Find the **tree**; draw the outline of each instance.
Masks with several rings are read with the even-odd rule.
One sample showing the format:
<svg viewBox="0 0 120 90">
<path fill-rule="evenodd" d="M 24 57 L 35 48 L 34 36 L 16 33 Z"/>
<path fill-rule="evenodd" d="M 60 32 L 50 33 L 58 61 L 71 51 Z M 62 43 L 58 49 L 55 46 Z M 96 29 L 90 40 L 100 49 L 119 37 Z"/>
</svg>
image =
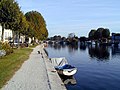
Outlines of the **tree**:
<svg viewBox="0 0 120 90">
<path fill-rule="evenodd" d="M 16 35 L 18 39 L 18 47 L 20 42 L 20 40 L 19 42 L 21 34 L 23 35 L 27 35 L 26 34 L 28 27 L 28 23 L 26 19 L 26 18 L 22 12 L 20 12 L 20 19 L 19 17 L 20 22 L 18 23 L 16 24 L 18 24 L 16 28 L 17 30 L 18 31 L 13 30 L 18 34 Z M 13 41 L 14 41 L 14 40 L 13 39 Z"/>
<path fill-rule="evenodd" d="M 89 39 L 93 40 L 94 38 L 95 40 L 95 33 L 96 31 L 97 30 L 93 29 L 89 32 Z"/>
<path fill-rule="evenodd" d="M 41 40 L 43 40 L 47 38 L 48 36 L 48 32 L 46 27 L 46 23 L 44 19 L 40 13 L 36 11 L 32 11 L 28 12 L 25 14 L 26 18 L 29 23 L 30 26 L 28 30 L 31 30 L 32 32 L 32 36 L 33 36 L 38 39 Z M 29 33 L 28 32 L 28 34 L 29 34 Z"/>
<path fill-rule="evenodd" d="M 24 36 L 25 34 L 26 33 L 29 26 L 28 22 L 27 22 L 26 18 L 22 12 L 20 14 L 20 21 L 18 26 L 19 30 L 19 33 L 23 34 Z"/>
<path fill-rule="evenodd" d="M 102 32 L 102 37 L 107 38 L 110 36 L 110 32 L 109 29 L 105 28 Z"/>
<path fill-rule="evenodd" d="M 0 5 L 0 22 L 2 26 L 2 37 L 1 38 L 3 42 L 3 37 L 5 25 L 6 25 L 10 26 L 7 28 L 14 30 L 15 30 L 15 28 L 18 24 L 16 23 L 19 23 L 20 11 L 20 9 L 17 2 L 13 0 L 1 0 Z"/>
<path fill-rule="evenodd" d="M 105 39 L 106 37 L 106 39 L 110 36 L 110 32 L 109 29 L 105 28 L 97 28 L 99 29 L 95 30 L 94 29 L 89 32 L 89 39 L 93 39 L 92 40 L 94 39 L 99 40 Z"/>
<path fill-rule="evenodd" d="M 97 38 L 100 39 L 103 37 L 102 33 L 104 29 L 105 28 L 98 28 L 96 32 L 97 32 Z"/>
<path fill-rule="evenodd" d="M 79 41 L 80 39 L 80 43 L 81 42 L 85 43 L 86 39 L 86 37 L 82 36 L 84 37 L 80 37 Z"/>
<path fill-rule="evenodd" d="M 103 32 L 104 28 L 99 28 L 95 31 L 94 36 L 94 38 L 97 39 L 101 39 L 102 37 L 102 30 Z"/>
</svg>

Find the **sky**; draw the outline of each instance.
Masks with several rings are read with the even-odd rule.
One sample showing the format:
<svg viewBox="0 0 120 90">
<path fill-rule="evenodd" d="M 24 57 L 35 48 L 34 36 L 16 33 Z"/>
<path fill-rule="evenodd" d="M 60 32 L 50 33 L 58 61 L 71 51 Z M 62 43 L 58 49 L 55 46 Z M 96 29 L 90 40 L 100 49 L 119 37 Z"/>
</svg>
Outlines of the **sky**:
<svg viewBox="0 0 120 90">
<path fill-rule="evenodd" d="M 40 12 L 44 18 L 46 22 L 48 31 L 49 33 L 49 37 L 56 35 L 66 36 L 67 37 L 69 33 L 75 33 L 78 37 L 83 36 L 87 36 L 91 29 L 96 29 L 100 27 L 107 28 L 109 29 L 111 33 L 113 32 L 120 33 L 120 0 L 17 0 L 22 11 L 25 13 L 33 10 L 36 11 Z"/>
</svg>

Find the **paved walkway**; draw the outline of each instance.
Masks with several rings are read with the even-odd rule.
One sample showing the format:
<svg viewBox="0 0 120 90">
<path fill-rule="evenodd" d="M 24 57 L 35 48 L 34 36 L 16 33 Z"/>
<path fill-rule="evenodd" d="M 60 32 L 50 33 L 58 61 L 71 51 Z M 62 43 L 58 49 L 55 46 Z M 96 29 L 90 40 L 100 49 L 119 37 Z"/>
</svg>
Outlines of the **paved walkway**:
<svg viewBox="0 0 120 90">
<path fill-rule="evenodd" d="M 30 58 L 26 61 L 24 62 L 22 66 L 8 82 L 2 89 L 3 90 L 66 90 L 66 89 L 58 75 L 57 72 L 53 72 L 54 70 L 53 66 L 52 65 L 49 61 L 48 58 L 45 53 L 41 45 L 40 45 L 36 47 L 30 55 Z M 43 54 L 39 54 L 38 55 L 38 51 L 41 51 L 39 52 Z"/>
<path fill-rule="evenodd" d="M 25 62 L 20 69 L 21 70 L 18 70 L 10 81 L 8 81 L 8 84 L 3 87 L 2 90 L 50 90 L 48 79 L 46 68 L 44 61 L 41 55 L 42 54 L 38 54 L 38 50 L 40 50 L 40 46 L 37 46 L 33 51 L 30 56 L 30 58 L 26 61 Z"/>
</svg>

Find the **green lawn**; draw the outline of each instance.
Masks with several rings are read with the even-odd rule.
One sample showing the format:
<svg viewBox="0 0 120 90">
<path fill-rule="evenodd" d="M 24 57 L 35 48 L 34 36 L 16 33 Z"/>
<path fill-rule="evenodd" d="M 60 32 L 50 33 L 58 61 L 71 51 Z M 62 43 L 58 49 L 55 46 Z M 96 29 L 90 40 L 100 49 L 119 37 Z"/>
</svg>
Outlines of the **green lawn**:
<svg viewBox="0 0 120 90">
<path fill-rule="evenodd" d="M 7 56 L 0 58 L 0 88 L 4 87 L 2 86 L 5 85 L 8 80 L 13 76 L 16 71 L 20 68 L 24 61 L 28 59 L 29 57 L 29 55 L 32 51 L 32 49 L 28 48 L 24 48 L 20 49 L 16 49 L 13 51 L 15 52 Z"/>
</svg>

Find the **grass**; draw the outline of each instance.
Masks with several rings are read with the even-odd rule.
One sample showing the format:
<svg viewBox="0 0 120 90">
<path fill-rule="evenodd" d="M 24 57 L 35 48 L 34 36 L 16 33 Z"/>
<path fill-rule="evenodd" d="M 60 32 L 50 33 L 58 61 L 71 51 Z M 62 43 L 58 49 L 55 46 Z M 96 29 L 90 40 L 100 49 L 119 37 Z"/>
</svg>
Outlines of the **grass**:
<svg viewBox="0 0 120 90">
<path fill-rule="evenodd" d="M 14 74 L 21 66 L 25 60 L 27 60 L 29 57 L 29 55 L 32 51 L 32 49 L 28 48 L 23 48 L 21 49 L 14 49 L 14 53 L 11 54 L 7 56 L 0 58 L 0 88 L 2 88 L 4 84 L 5 86 L 6 83 Z"/>
<path fill-rule="evenodd" d="M 34 44 L 34 45 L 28 47 L 32 48 L 36 47 L 38 44 Z"/>
</svg>

